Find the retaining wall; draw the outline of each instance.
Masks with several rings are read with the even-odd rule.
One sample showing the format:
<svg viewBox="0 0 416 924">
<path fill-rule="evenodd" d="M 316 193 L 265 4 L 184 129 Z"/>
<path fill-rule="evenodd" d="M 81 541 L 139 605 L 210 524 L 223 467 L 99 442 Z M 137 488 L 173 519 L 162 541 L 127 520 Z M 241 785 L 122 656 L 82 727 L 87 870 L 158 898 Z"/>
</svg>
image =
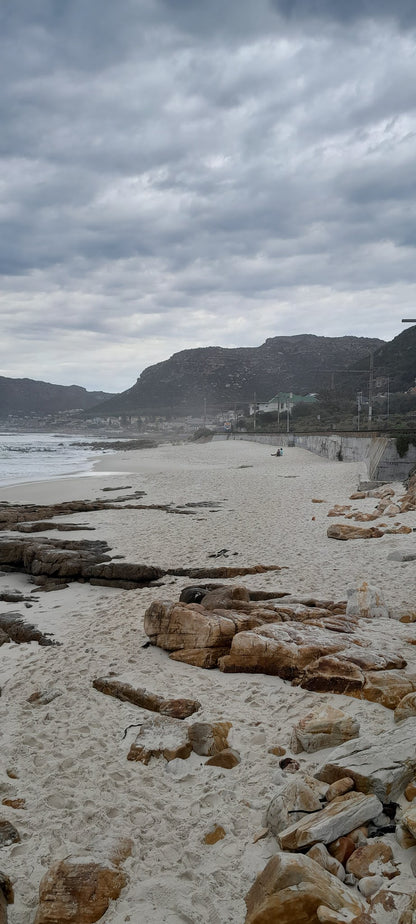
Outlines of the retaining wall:
<svg viewBox="0 0 416 924">
<path fill-rule="evenodd" d="M 263 443 L 275 447 L 296 446 L 327 458 L 333 461 L 337 459 L 346 462 L 361 462 L 360 479 L 376 480 L 389 482 L 394 481 L 403 481 L 408 477 L 409 473 L 416 465 L 416 447 L 410 445 L 405 457 L 399 458 L 394 438 L 368 436 L 363 433 L 355 436 L 347 436 L 335 433 L 327 434 L 296 434 L 278 433 L 272 434 L 250 433 L 234 433 L 233 438 Z M 219 434 L 214 439 L 227 439 L 226 435 Z"/>
</svg>

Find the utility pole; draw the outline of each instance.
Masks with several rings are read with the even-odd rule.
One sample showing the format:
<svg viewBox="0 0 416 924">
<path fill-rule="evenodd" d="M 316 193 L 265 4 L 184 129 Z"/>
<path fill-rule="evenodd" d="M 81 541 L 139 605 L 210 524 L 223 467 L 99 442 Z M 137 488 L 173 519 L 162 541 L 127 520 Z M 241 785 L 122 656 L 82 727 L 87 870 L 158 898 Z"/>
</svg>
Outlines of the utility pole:
<svg viewBox="0 0 416 924">
<path fill-rule="evenodd" d="M 253 410 L 254 419 L 253 422 L 253 430 L 256 431 L 256 393 L 254 393 Z"/>
<path fill-rule="evenodd" d="M 370 354 L 369 386 L 369 391 L 368 414 L 368 429 L 371 429 L 372 415 L 373 390 L 373 380 L 374 360 L 374 356 L 372 351 Z"/>
<path fill-rule="evenodd" d="M 357 393 L 357 431 L 361 430 L 360 429 L 360 416 L 361 406 L 362 396 L 362 392 Z"/>
<path fill-rule="evenodd" d="M 206 399 L 204 396 L 204 428 L 206 428 Z"/>
</svg>

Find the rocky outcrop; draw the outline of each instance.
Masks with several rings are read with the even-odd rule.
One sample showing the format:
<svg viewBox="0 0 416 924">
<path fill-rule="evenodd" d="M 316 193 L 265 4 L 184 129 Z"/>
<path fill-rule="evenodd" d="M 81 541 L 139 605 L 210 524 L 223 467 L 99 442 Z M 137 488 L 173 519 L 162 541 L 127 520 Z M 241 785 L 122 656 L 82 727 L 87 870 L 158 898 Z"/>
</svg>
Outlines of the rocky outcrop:
<svg viewBox="0 0 416 924">
<path fill-rule="evenodd" d="M 350 741 L 333 751 L 328 761 L 321 766 L 316 774 L 317 778 L 329 783 L 346 776 L 353 779 L 357 790 L 363 793 L 373 793 L 385 804 L 396 801 L 416 773 L 416 719 L 410 718 L 388 731 L 369 738 Z"/>
<path fill-rule="evenodd" d="M 159 713 L 159 714 L 179 719 L 185 719 L 200 709 L 201 704 L 197 700 L 183 699 L 166 699 L 143 688 L 134 688 L 130 684 L 121 682 L 110 678 L 96 678 L 93 682 L 93 686 L 96 690 L 105 694 L 113 696 L 122 701 L 127 701 L 144 709 Z"/>
<path fill-rule="evenodd" d="M 19 833 L 15 827 L 6 819 L 0 818 L 0 848 L 6 847 L 14 843 L 20 842 L 20 837 Z"/>
<path fill-rule="evenodd" d="M 104 915 L 111 901 L 116 901 L 127 882 L 127 876 L 119 867 L 121 863 L 131 852 L 132 842 L 125 838 L 106 856 L 92 854 L 84 856 L 70 856 L 54 864 L 41 881 L 39 891 L 39 904 L 34 924 L 93 924 Z"/>
</svg>

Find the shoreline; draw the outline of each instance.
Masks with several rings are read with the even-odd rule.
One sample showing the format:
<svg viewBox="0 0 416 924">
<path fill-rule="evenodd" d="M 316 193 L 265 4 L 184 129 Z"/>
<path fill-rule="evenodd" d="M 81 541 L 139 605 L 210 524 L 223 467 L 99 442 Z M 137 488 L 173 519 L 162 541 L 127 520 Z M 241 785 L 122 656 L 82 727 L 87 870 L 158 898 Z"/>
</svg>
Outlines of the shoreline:
<svg viewBox="0 0 416 924">
<path fill-rule="evenodd" d="M 0 706 L 3 745 L 0 757 L 0 779 L 3 797 L 26 800 L 22 809 L 2 805 L 0 815 L 18 828 L 21 842 L 1 849 L 0 867 L 14 881 L 15 903 L 8 910 L 9 924 L 32 924 L 36 913 L 39 883 L 53 861 L 99 849 L 106 837 L 132 837 L 133 852 L 123 865 L 129 881 L 100 920 L 114 924 L 141 919 L 148 924 L 180 924 L 187 920 L 205 924 L 242 924 L 245 917 L 244 896 L 277 847 L 272 834 L 257 840 L 268 804 L 287 779 L 270 747 L 280 745 L 290 754 L 291 727 L 315 705 L 329 702 L 360 720 L 362 736 L 394 727 L 392 712 L 379 705 L 340 695 L 311 693 L 273 676 L 204 670 L 172 660 L 159 648 L 147 646 L 142 615 L 154 600 L 178 600 L 181 590 L 192 582 L 188 577 L 164 576 L 160 585 L 132 591 L 74 582 L 57 593 L 43 593 L 22 574 L 0 575 L 1 590 L 17 588 L 30 598 L 30 610 L 17 603 L 0 603 L 1 612 L 17 612 L 61 644 L 45 647 L 12 643 L 1 647 L 4 676 Z M 408 547 L 414 535 L 339 543 L 326 537 L 328 508 L 337 502 L 372 510 L 375 499 L 348 500 L 357 485 L 359 464 L 332 462 L 296 448 L 286 448 L 282 458 L 272 458 L 270 446 L 244 441 L 216 441 L 202 445 L 187 443 L 97 457 L 91 474 L 4 487 L 3 497 L 13 503 L 56 503 L 63 500 L 114 496 L 100 493 L 103 487 L 143 490 L 146 509 L 106 509 L 70 515 L 71 523 L 93 525 L 96 531 L 58 534 L 73 539 L 106 539 L 114 556 L 162 567 L 273 564 L 285 569 L 224 582 L 262 590 L 345 599 L 347 588 L 364 579 L 379 587 L 392 608 L 416 599 L 415 565 L 389 560 L 389 552 Z M 152 713 L 93 690 L 93 679 L 110 675 L 168 698 L 191 697 L 202 703 L 197 721 L 231 721 L 229 744 L 241 754 L 241 763 L 231 771 L 206 766 L 203 757 L 170 762 L 153 758 L 148 766 L 126 760 L 138 730 L 135 725 L 148 720 Z M 396 634 L 410 628 L 390 619 L 388 628 L 372 623 L 382 645 L 397 645 Z M 302 770 L 313 772 L 327 752 L 297 755 Z M 149 505 L 170 503 L 194 511 L 189 516 L 174 515 Z M 27 702 L 35 691 L 59 693 L 45 706 Z M 224 827 L 225 838 L 210 847 L 203 839 L 217 825 Z M 396 517 L 416 529 L 416 511 Z M 408 645 L 409 670 L 416 671 L 416 648 Z"/>
</svg>

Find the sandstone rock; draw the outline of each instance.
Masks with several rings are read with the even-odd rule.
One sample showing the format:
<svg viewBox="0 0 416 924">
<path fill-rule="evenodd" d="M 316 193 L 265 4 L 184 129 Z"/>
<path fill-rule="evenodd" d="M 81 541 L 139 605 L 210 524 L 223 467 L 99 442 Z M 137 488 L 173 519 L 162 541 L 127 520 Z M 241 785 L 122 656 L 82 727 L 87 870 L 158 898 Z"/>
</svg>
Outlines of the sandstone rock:
<svg viewBox="0 0 416 924">
<path fill-rule="evenodd" d="M 226 609 L 231 609 L 236 606 L 239 602 L 244 601 L 248 602 L 250 599 L 250 595 L 248 591 L 245 587 L 236 585 L 232 586 L 224 585 L 219 588 L 207 592 L 203 597 L 200 604 L 207 610 Z"/>
<path fill-rule="evenodd" d="M 46 635 L 36 628 L 33 624 L 27 623 L 19 613 L 11 612 L 0 614 L 0 630 L 11 640 L 19 644 L 35 641 L 41 646 L 51 646 L 57 644 L 47 635 Z"/>
<path fill-rule="evenodd" d="M 230 722 L 205 723 L 199 722 L 189 726 L 188 732 L 189 738 L 192 748 L 198 755 L 211 757 L 218 754 L 228 748 L 228 733 L 232 726 Z"/>
<path fill-rule="evenodd" d="M 346 920 L 361 913 L 366 907 L 364 900 L 350 891 L 340 880 L 323 869 L 313 860 L 306 856 L 279 854 L 271 859 L 257 878 L 246 897 L 247 915 L 245 924 L 309 924 L 317 924 L 318 920 L 316 913 L 319 906 L 324 905 L 334 911 L 343 910 L 346 915 Z"/>
<path fill-rule="evenodd" d="M 279 745 L 275 745 L 268 748 L 268 753 L 275 755 L 273 756 L 278 756 L 280 757 L 285 755 L 287 750 L 283 747 Z"/>
<path fill-rule="evenodd" d="M 0 871 L 0 924 L 7 924 L 7 906 L 14 903 L 14 894 L 11 879 Z"/>
<path fill-rule="evenodd" d="M 318 794 L 312 790 L 310 786 L 302 779 L 297 779 L 286 784 L 276 796 L 272 799 L 266 814 L 266 824 L 270 831 L 276 836 L 284 829 L 294 822 L 304 819 L 306 813 L 319 812 L 322 807 Z"/>
<path fill-rule="evenodd" d="M 354 789 L 354 782 L 350 777 L 345 777 L 338 780 L 329 786 L 326 793 L 326 800 L 329 804 L 335 798 L 344 794 Z"/>
<path fill-rule="evenodd" d="M 363 877 L 358 883 L 358 887 L 361 893 L 367 898 L 372 896 L 381 889 L 384 883 L 383 877 L 378 875 Z"/>
<path fill-rule="evenodd" d="M 111 900 L 116 900 L 127 881 L 126 875 L 119 869 L 117 860 L 103 859 L 91 855 L 78 857 L 70 856 L 59 862 L 55 863 L 42 879 L 39 889 L 39 905 L 34 924 L 92 924 L 100 919 L 107 909 Z"/>
<path fill-rule="evenodd" d="M 20 836 L 17 830 L 10 822 L 5 819 L 0 818 L 0 848 L 8 846 L 14 843 L 20 842 Z"/>
<path fill-rule="evenodd" d="M 10 807 L 17 810 L 25 808 L 26 802 L 24 798 L 16 798 L 6 797 L 2 799 L 2 805 Z"/>
<path fill-rule="evenodd" d="M 227 672 L 236 671 L 261 672 L 276 675 L 288 680 L 298 677 L 309 663 L 324 655 L 334 653 L 347 646 L 345 642 L 332 633 L 316 627 L 302 626 L 295 623 L 263 625 L 250 631 L 240 631 L 233 639 L 229 655 L 219 659 L 220 669 Z"/>
<path fill-rule="evenodd" d="M 345 524 L 334 524 L 328 527 L 327 534 L 328 538 L 331 538 L 344 541 L 355 539 L 380 538 L 383 536 L 383 531 L 375 527 L 364 528 Z"/>
<path fill-rule="evenodd" d="M 126 758 L 131 761 L 138 761 L 147 765 L 152 757 L 164 757 L 168 762 L 177 758 L 184 759 L 188 758 L 192 750 L 192 744 L 189 738 L 188 730 L 182 726 L 173 718 L 158 716 L 143 724 Z"/>
<path fill-rule="evenodd" d="M 326 655 L 308 664 L 300 676 L 299 685 L 304 689 L 316 692 L 323 692 L 342 693 L 348 695 L 356 695 L 364 687 L 365 679 L 364 672 L 352 662 L 343 660 L 337 655 Z"/>
<path fill-rule="evenodd" d="M 340 710 L 328 705 L 314 710 L 309 713 L 294 727 L 291 742 L 291 749 L 296 753 L 303 751 L 311 753 L 323 748 L 336 746 L 353 737 L 358 737 L 360 727 L 358 721 Z"/>
<path fill-rule="evenodd" d="M 393 860 L 393 852 L 390 846 L 382 841 L 373 841 L 357 849 L 349 858 L 346 864 L 346 871 L 352 873 L 359 879 L 371 876 L 380 876 L 391 879 L 399 875 L 399 871 Z"/>
<path fill-rule="evenodd" d="M 199 604 L 175 604 L 171 602 L 155 601 L 146 610 L 144 618 L 144 628 L 152 644 L 156 645 L 169 651 L 177 651 L 181 649 L 220 648 L 229 648 L 236 631 L 236 626 L 229 613 L 225 611 L 225 615 L 206 610 Z"/>
<path fill-rule="evenodd" d="M 110 900 L 118 898 L 127 878 L 118 870 L 104 869 L 94 862 L 77 864 L 73 861 L 68 869 L 68 861 L 62 861 L 43 878 L 40 888 L 40 903 L 34 924 L 62 924 L 72 922 L 76 924 L 89 924 L 98 920 L 107 910 Z"/>
<path fill-rule="evenodd" d="M 416 800 L 416 780 L 412 780 L 412 782 L 408 784 L 408 785 L 405 790 L 405 796 L 407 800 L 407 801 L 412 802 L 415 798 Z"/>
<path fill-rule="evenodd" d="M 206 766 L 214 766 L 226 769 L 231 769 L 238 765 L 241 761 L 240 755 L 237 751 L 230 748 L 226 748 L 215 755 L 208 758 L 206 762 Z"/>
<path fill-rule="evenodd" d="M 416 838 L 412 835 L 410 831 L 404 824 L 398 823 L 395 829 L 395 837 L 397 842 L 402 848 L 406 850 L 411 848 L 416 845 Z"/>
<path fill-rule="evenodd" d="M 297 822 L 280 832 L 278 839 L 282 850 L 298 850 L 319 842 L 329 844 L 337 838 L 345 835 L 364 822 L 382 812 L 382 806 L 377 796 L 351 792 L 334 800 L 322 810 Z"/>
<path fill-rule="evenodd" d="M 341 505 L 337 504 L 328 511 L 327 516 L 330 517 L 341 516 L 345 513 L 351 510 L 351 505 Z"/>
<path fill-rule="evenodd" d="M 360 586 L 347 589 L 347 615 L 356 615 L 365 618 L 373 618 L 388 617 L 389 613 L 381 593 L 377 588 L 364 581 Z"/>
<path fill-rule="evenodd" d="M 413 691 L 408 693 L 403 697 L 395 708 L 394 716 L 395 722 L 400 722 L 408 718 L 416 715 L 416 692 Z"/>
<path fill-rule="evenodd" d="M 414 914 L 416 908 L 415 895 L 410 895 L 397 891 L 381 889 L 371 900 L 370 905 L 370 912 L 377 924 L 414 924 L 415 919 Z"/>
<path fill-rule="evenodd" d="M 184 719 L 199 710 L 201 705 L 197 700 L 181 699 L 166 699 L 143 688 L 134 688 L 129 684 L 118 681 L 111 678 L 96 678 L 93 682 L 93 687 L 97 690 L 108 695 L 112 695 L 122 701 L 128 701 L 142 708 L 179 719 Z"/>
<path fill-rule="evenodd" d="M 350 833 L 348 835 L 339 837 L 334 841 L 328 844 L 328 852 L 344 866 L 345 866 L 348 859 L 354 852 L 356 849 L 356 844 Z"/>
<path fill-rule="evenodd" d="M 332 752 L 329 761 L 319 768 L 316 774 L 317 778 L 329 783 L 349 775 L 354 781 L 358 791 L 366 793 L 374 793 L 385 804 L 396 801 L 407 785 L 414 778 L 416 771 L 416 719 L 407 719 L 395 727 L 374 737 L 349 741 Z"/>
<path fill-rule="evenodd" d="M 319 843 L 310 848 L 306 855 L 311 858 L 330 873 L 343 881 L 345 877 L 345 871 L 343 865 L 333 856 L 329 852 L 324 844 Z"/>
<path fill-rule="evenodd" d="M 213 831 L 209 832 L 205 835 L 203 840 L 205 844 L 209 845 L 213 845 L 219 841 L 225 838 L 226 834 L 224 828 L 220 825 L 216 825 Z"/>
<path fill-rule="evenodd" d="M 414 838 L 416 839 L 416 804 L 411 804 L 403 813 L 401 820 L 402 822 L 408 829 Z"/>
<path fill-rule="evenodd" d="M 360 698 L 383 705 L 385 708 L 396 709 L 399 703 L 406 695 L 414 690 L 414 683 L 412 679 L 403 672 L 392 670 L 387 671 L 370 671 L 365 673 L 365 682 L 361 691 Z"/>
<path fill-rule="evenodd" d="M 208 669 L 217 668 L 219 659 L 228 654 L 230 647 L 226 647 L 205 648 L 187 649 L 170 652 L 169 656 L 172 660 L 198 667 Z"/>
</svg>

